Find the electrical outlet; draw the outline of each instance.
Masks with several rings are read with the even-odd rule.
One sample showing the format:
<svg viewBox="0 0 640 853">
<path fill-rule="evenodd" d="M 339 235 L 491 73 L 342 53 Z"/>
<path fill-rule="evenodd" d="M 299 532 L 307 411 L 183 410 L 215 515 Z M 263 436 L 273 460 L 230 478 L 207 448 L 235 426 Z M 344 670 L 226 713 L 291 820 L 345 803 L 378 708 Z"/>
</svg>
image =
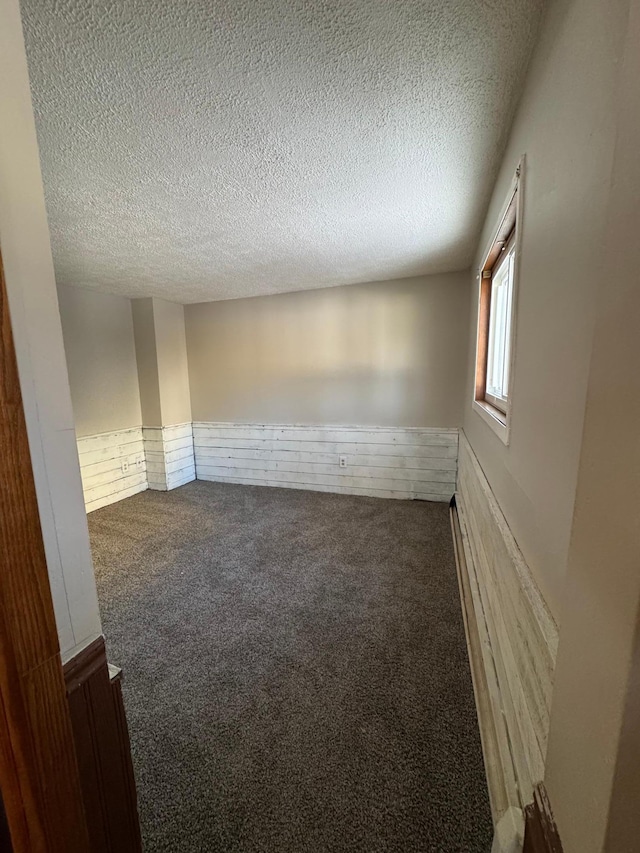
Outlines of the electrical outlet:
<svg viewBox="0 0 640 853">
<path fill-rule="evenodd" d="M 348 457 L 340 455 L 342 456 L 339 456 L 339 467 L 344 468 L 348 467 L 347 466 L 347 458 Z"/>
<path fill-rule="evenodd" d="M 129 461 L 125 459 L 126 460 L 122 460 L 121 467 L 122 473 L 125 474 L 128 472 L 129 468 Z"/>
</svg>

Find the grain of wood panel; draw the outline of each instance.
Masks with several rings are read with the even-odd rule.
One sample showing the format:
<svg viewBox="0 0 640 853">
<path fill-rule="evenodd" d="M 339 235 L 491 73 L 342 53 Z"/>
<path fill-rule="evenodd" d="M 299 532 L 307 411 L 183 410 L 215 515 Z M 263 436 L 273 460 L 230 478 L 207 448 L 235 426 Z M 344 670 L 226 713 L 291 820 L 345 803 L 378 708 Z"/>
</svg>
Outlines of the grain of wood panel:
<svg viewBox="0 0 640 853">
<path fill-rule="evenodd" d="M 150 490 L 171 490 L 196 478 L 193 444 L 193 427 L 190 423 L 160 427 L 144 427 L 143 432 L 148 469 L 148 481 Z"/>
<path fill-rule="evenodd" d="M 197 478 L 206 480 L 296 488 L 404 499 L 413 498 L 448 502 L 455 489 L 457 441 L 457 430 L 319 426 L 198 423 L 194 425 L 194 444 Z M 339 466 L 340 456 L 345 456 L 346 467 Z"/>
<path fill-rule="evenodd" d="M 475 573 L 469 570 L 466 558 L 469 548 L 467 537 L 468 526 L 464 517 L 464 512 L 455 497 L 452 502 L 452 530 L 463 616 L 481 739 L 493 820 L 496 825 L 510 807 L 520 807 L 515 771 L 511 758 L 508 734 L 504 715 L 494 715 L 493 710 L 499 703 L 499 689 L 486 622 L 482 617 L 482 605 Z"/>
<path fill-rule="evenodd" d="M 199 447 L 200 455 L 232 460 L 245 460 L 237 465 L 249 464 L 249 460 L 266 460 L 290 463 L 308 463 L 334 465 L 338 451 L 329 453 L 324 450 L 274 450 L 218 447 L 203 443 Z M 362 453 L 357 445 L 357 463 L 361 466 L 399 469 L 423 469 L 448 471 L 454 481 L 457 465 L 456 459 L 451 457 L 445 458 L 415 456 L 372 454 Z"/>
<path fill-rule="evenodd" d="M 145 484 L 141 484 L 128 489 L 118 491 L 117 493 L 108 495 L 104 497 L 96 499 L 85 504 L 86 511 L 88 513 L 107 505 L 127 498 L 146 490 L 148 486 Z"/>
<path fill-rule="evenodd" d="M 85 504 L 87 513 L 147 489 L 147 468 L 141 426 L 96 435 L 80 437 L 77 442 Z M 129 463 L 128 471 L 123 472 L 122 467 L 123 460 Z M 141 460 L 141 465 L 137 465 L 137 460 Z"/>
<path fill-rule="evenodd" d="M 418 458 L 457 459 L 457 444 L 432 444 L 422 445 L 400 444 L 385 444 L 361 442 L 342 442 L 335 440 L 318 442 L 315 451 L 331 454 L 356 452 L 360 454 L 383 455 L 403 458 Z M 232 439 L 215 437 L 209 437 L 208 433 L 200 432 L 194 435 L 194 446 L 211 448 L 277 451 L 287 452 L 308 451 L 312 445 L 307 440 L 271 439 L 254 438 L 250 439 L 236 437 Z"/>
<path fill-rule="evenodd" d="M 89 847 L 71 727 L 62 674 L 58 642 L 41 531 L 4 278 L 0 258 L 0 545 L 3 557 L 3 569 L 0 573 L 0 769 L 0 786 L 15 853 L 38 851 L 49 853 L 84 853 Z"/>
<path fill-rule="evenodd" d="M 252 464 L 241 469 L 215 464 L 198 459 L 198 474 L 200 479 L 222 476 L 235 476 L 236 473 L 257 480 L 271 480 L 285 484 L 291 482 L 305 483 L 309 485 L 333 485 L 345 487 L 354 486 L 362 488 L 404 492 L 408 494 L 414 492 L 419 493 L 428 491 L 440 494 L 449 501 L 454 491 L 454 482 L 449 478 L 441 482 L 441 472 L 437 472 L 437 477 L 432 479 L 427 471 L 420 471 L 418 477 L 393 477 L 392 472 L 384 476 L 377 476 L 374 469 L 361 469 L 357 467 L 341 469 L 337 463 L 333 466 L 333 470 L 319 471 L 320 466 L 312 466 L 300 464 L 271 468 Z"/>
<path fill-rule="evenodd" d="M 484 638 L 482 653 L 488 681 L 494 682 L 489 708 L 493 719 L 480 723 L 502 731 L 500 773 L 516 787 L 507 797 L 510 804 L 523 808 L 530 802 L 535 787 L 543 779 L 558 634 L 557 628 L 509 529 L 481 468 L 465 436 L 461 433 L 456 497 L 464 546 L 464 554 L 475 617 Z"/>
<path fill-rule="evenodd" d="M 334 494 L 344 494 L 395 499 L 414 499 L 438 502 L 448 502 L 448 498 L 440 494 L 428 492 L 412 494 L 406 491 L 375 489 L 364 487 L 325 485 L 314 483 L 284 482 L 267 479 L 254 479 L 246 477 L 225 477 L 216 475 L 211 481 L 218 482 L 225 482 L 243 485 L 253 485 L 295 489 L 310 490 Z M 198 479 L 207 480 L 207 476 L 198 476 Z"/>
<path fill-rule="evenodd" d="M 331 475 L 336 474 L 354 479 L 360 478 L 397 480 L 400 484 L 408 484 L 424 482 L 445 484 L 453 486 L 455 482 L 455 472 L 450 469 L 443 470 L 424 467 L 415 468 L 368 465 L 361 465 L 358 456 L 347 457 L 348 464 L 346 469 L 340 469 L 337 458 L 330 462 L 300 462 L 293 460 L 281 460 L 268 458 L 256 460 L 243 460 L 239 462 L 237 458 L 213 455 L 200 451 L 199 462 L 201 467 L 250 470 L 267 472 L 274 471 L 296 474 Z"/>
<path fill-rule="evenodd" d="M 533 800 L 525 809 L 525 832 L 523 853 L 563 853 L 563 847 L 545 786 L 541 784 L 536 787 Z"/>
<path fill-rule="evenodd" d="M 191 422 L 185 422 L 180 424 L 167 425 L 163 426 L 143 426 L 143 433 L 145 437 L 159 432 L 164 434 L 167 439 L 177 439 L 187 437 L 191 437 L 193 433 L 193 427 Z"/>
<path fill-rule="evenodd" d="M 9 831 L 4 804 L 1 794 L 0 795 L 0 850 L 4 853 L 13 853 L 13 848 Z"/>
<path fill-rule="evenodd" d="M 360 427 L 244 424 L 193 422 L 194 439 L 214 434 L 217 438 L 238 438 L 238 431 L 242 430 L 246 438 L 262 441 L 269 440 L 295 440 L 309 442 L 368 443 L 390 445 L 457 445 L 457 429 L 416 428 Z"/>
<path fill-rule="evenodd" d="M 138 426 L 120 430 L 80 437 L 79 441 L 79 453 L 94 453 L 103 450 L 111 450 L 116 443 L 124 446 L 134 444 L 138 444 L 142 442 L 142 428 Z"/>
<path fill-rule="evenodd" d="M 491 279 L 481 278 L 479 298 L 475 380 L 475 400 L 484 400 L 486 393 L 486 381 L 488 350 L 489 322 L 491 294 Z"/>
<path fill-rule="evenodd" d="M 66 664 L 64 670 L 77 752 L 92 853 L 139 853 L 141 845 L 135 784 L 131 761 L 129 741 L 119 679 L 110 677 L 103 637 L 99 637 Z"/>
</svg>

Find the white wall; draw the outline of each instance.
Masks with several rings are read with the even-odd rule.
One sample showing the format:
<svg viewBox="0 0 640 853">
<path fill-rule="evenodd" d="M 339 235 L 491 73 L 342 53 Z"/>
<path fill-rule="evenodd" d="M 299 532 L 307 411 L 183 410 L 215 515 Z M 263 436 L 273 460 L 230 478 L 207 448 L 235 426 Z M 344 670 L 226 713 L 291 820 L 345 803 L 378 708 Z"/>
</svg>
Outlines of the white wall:
<svg viewBox="0 0 640 853">
<path fill-rule="evenodd" d="M 186 344 L 184 306 L 156 298 L 142 298 L 133 300 L 134 331 L 143 419 L 144 426 L 159 427 L 191 422 L 191 405 Z"/>
<path fill-rule="evenodd" d="M 473 357 L 470 361 L 464 428 L 521 549 L 560 625 L 544 776 L 565 853 L 633 853 L 640 837 L 640 734 L 640 575 L 638 571 L 640 495 L 640 372 L 640 292 L 638 285 L 640 198 L 639 142 L 640 138 L 640 9 L 631 0 L 558 0 L 548 6 L 540 44 L 536 50 L 479 249 L 486 246 L 519 156 L 527 156 L 511 443 L 506 448 L 471 408 Z M 474 315 L 471 326 L 472 342 L 476 333 Z"/>
<path fill-rule="evenodd" d="M 191 420 L 191 411 L 184 313 L 184 305 L 154 298 L 154 310 L 158 367 L 162 416 L 162 425 L 180 424 Z"/>
<path fill-rule="evenodd" d="M 71 287 L 58 287 L 58 295 L 77 437 L 119 430 L 142 425 L 142 421 L 134 339 L 131 301 L 124 297 Z"/>
<path fill-rule="evenodd" d="M 457 427 L 461 420 L 467 344 L 469 285 L 467 274 L 451 274 L 236 300 L 187 305 L 185 312 L 193 420 L 255 423 L 363 425 L 397 427 Z"/>
<path fill-rule="evenodd" d="M 634 853 L 640 846 L 640 284 L 640 157 L 640 3 L 613 4 L 630 12 L 616 98 L 616 148 L 609 196 L 607 224 L 602 245 L 595 331 L 591 359 L 584 430 L 568 567 L 550 732 L 546 781 L 562 836 L 565 853 Z"/>
<path fill-rule="evenodd" d="M 478 285 L 474 274 L 470 349 L 464 428 L 515 537 L 556 619 L 560 618 L 579 457 L 595 307 L 595 292 L 601 273 L 599 265 L 616 132 L 614 86 L 625 20 L 621 2 L 603 3 L 598 0 L 559 0 L 548 5 L 540 42 L 534 55 L 483 232 L 477 262 L 493 232 L 520 156 L 526 154 L 522 248 L 510 447 L 506 447 L 471 407 L 476 335 Z"/>
<path fill-rule="evenodd" d="M 196 475 L 193 445 L 193 437 L 185 329 L 184 309 L 182 305 L 153 297 L 133 300 L 134 330 L 144 427 L 143 434 L 148 486 L 152 489 L 170 490 L 194 479 Z"/>
<path fill-rule="evenodd" d="M 97 636 L 101 630 L 77 455 L 74 425 L 55 284 L 18 1 L 0 0 L 0 249 L 2 253 L 44 542 L 61 649 L 65 657 Z"/>
</svg>

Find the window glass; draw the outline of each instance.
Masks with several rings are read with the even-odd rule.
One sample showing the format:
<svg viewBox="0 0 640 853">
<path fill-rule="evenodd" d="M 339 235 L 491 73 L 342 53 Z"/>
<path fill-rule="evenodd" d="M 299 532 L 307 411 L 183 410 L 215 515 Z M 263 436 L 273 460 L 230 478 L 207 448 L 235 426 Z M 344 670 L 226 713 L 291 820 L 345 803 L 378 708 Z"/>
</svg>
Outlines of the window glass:
<svg viewBox="0 0 640 853">
<path fill-rule="evenodd" d="M 512 304 L 515 255 L 515 246 L 512 240 L 499 262 L 494 269 L 491 286 L 491 299 L 489 315 L 489 327 L 487 361 L 486 392 L 490 402 L 504 411 L 508 399 Z"/>
</svg>

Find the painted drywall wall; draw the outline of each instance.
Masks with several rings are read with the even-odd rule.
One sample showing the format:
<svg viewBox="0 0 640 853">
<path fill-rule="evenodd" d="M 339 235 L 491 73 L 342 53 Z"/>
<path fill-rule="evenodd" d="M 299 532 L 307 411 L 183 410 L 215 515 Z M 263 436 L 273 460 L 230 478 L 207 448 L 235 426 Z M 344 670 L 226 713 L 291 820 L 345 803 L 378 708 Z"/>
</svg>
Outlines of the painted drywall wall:
<svg viewBox="0 0 640 853">
<path fill-rule="evenodd" d="M 180 424 L 191 421 L 191 410 L 184 312 L 184 305 L 153 298 L 160 393 L 162 425 Z"/>
<path fill-rule="evenodd" d="M 444 275 L 184 306 L 193 420 L 265 423 L 456 427 L 461 421 L 468 333 L 469 274 Z"/>
<path fill-rule="evenodd" d="M 66 357 L 76 428 L 77 437 L 115 431 L 141 425 L 142 421 L 133 328 L 131 301 L 125 297 L 70 287 L 58 287 L 58 294 Z"/>
<path fill-rule="evenodd" d="M 134 331 L 143 422 L 144 426 L 151 427 L 169 426 L 191 421 L 191 403 L 190 398 L 184 312 L 182 305 L 151 297 L 132 300 Z"/>
<path fill-rule="evenodd" d="M 517 320 L 511 443 L 507 448 L 471 407 L 476 336 L 478 284 L 474 274 L 469 368 L 464 429 L 518 543 L 556 619 L 560 617 L 577 475 L 594 319 L 596 289 L 601 273 L 599 258 L 604 230 L 615 137 L 614 83 L 625 21 L 621 3 L 604 4 L 596 0 L 560 0 L 548 5 L 540 41 L 534 55 L 486 222 L 476 263 L 491 238 L 519 159 L 525 153 L 524 208 Z"/>
<path fill-rule="evenodd" d="M 64 658 L 97 636 L 101 629 L 78 462 L 74 425 L 56 291 L 20 17 L 18 0 L 0 0 L 0 239 L 38 503 L 59 639 Z"/>
<path fill-rule="evenodd" d="M 626 43 L 615 100 L 617 138 L 605 241 L 601 241 L 600 278 L 586 411 L 560 639 L 547 762 L 546 781 L 566 853 L 632 853 L 638 849 L 640 836 L 640 501 L 640 289 L 637 277 L 640 266 L 640 164 L 638 158 L 640 135 L 640 6 L 636 3 L 611 4 L 624 19 L 624 6 L 629 9 Z"/>
<path fill-rule="evenodd" d="M 134 327 L 134 336 L 142 419 L 143 424 L 154 426 L 162 424 L 157 356 L 153 299 L 150 297 L 132 300 L 132 312 Z"/>
</svg>

